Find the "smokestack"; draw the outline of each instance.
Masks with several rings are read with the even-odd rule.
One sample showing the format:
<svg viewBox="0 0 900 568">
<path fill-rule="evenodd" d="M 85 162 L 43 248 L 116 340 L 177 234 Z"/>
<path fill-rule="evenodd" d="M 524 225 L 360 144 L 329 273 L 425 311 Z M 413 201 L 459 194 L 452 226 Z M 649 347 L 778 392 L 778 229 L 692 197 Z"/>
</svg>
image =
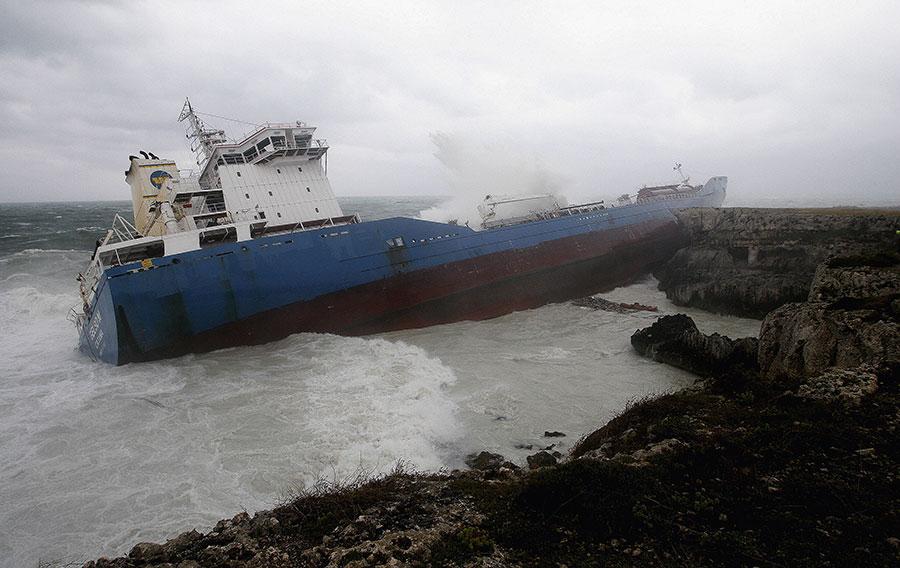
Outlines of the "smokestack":
<svg viewBox="0 0 900 568">
<path fill-rule="evenodd" d="M 149 159 L 148 153 L 142 150 L 138 152 L 146 159 Z"/>
</svg>

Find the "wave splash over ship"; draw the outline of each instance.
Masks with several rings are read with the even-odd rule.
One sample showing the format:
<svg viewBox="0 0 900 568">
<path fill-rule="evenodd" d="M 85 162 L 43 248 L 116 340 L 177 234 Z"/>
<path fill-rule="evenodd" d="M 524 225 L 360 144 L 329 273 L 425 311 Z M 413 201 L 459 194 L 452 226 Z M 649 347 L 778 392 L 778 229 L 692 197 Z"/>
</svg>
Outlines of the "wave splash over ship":
<svg viewBox="0 0 900 568">
<path fill-rule="evenodd" d="M 568 201 L 564 191 L 569 182 L 565 177 L 552 171 L 533 153 L 511 141 L 498 140 L 488 143 L 480 140 L 472 141 L 461 135 L 438 132 L 430 134 L 435 148 L 434 156 L 446 167 L 452 195 L 449 199 L 419 213 L 420 218 L 444 223 L 456 219 L 460 225 L 468 223 L 473 228 L 477 228 L 482 218 L 477 208 L 488 193 L 505 196 L 552 195 L 560 206 L 565 206 Z"/>
</svg>

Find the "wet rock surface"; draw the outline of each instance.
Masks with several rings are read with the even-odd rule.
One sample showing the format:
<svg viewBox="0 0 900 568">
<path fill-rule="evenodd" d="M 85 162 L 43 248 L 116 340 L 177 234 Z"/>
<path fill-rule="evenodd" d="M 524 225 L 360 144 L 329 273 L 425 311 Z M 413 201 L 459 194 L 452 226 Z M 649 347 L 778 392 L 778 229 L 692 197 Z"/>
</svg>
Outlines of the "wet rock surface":
<svg viewBox="0 0 900 568">
<path fill-rule="evenodd" d="M 631 338 L 631 344 L 638 353 L 652 359 L 684 369 L 699 375 L 707 376 L 737 366 L 755 368 L 757 356 L 757 338 L 744 338 L 736 340 L 717 334 L 707 335 L 700 332 L 691 318 L 683 314 L 677 314 L 662 317 L 649 327 L 636 331 Z"/>
<path fill-rule="evenodd" d="M 689 209 L 677 213 L 690 242 L 654 273 L 668 298 L 678 305 L 693 306 L 717 312 L 759 318 L 785 303 L 805 301 L 817 266 L 830 257 L 863 254 L 896 246 L 896 232 L 900 227 L 900 212 L 893 210 L 822 209 L 816 210 L 727 208 L 723 209 Z"/>
<path fill-rule="evenodd" d="M 466 465 L 473 469 L 482 470 L 486 470 L 499 469 L 505 460 L 503 455 L 484 451 L 468 456 L 466 460 Z"/>
<path fill-rule="evenodd" d="M 654 306 L 644 305 L 636 302 L 632 303 L 627 303 L 615 302 L 598 297 L 592 296 L 591 296 L 570 301 L 573 305 L 592 309 L 612 312 L 617 313 L 630 313 L 638 311 L 646 311 L 655 312 L 659 309 Z"/>
<path fill-rule="evenodd" d="M 526 457 L 529 469 L 536 469 L 549 466 L 556 465 L 557 461 L 557 457 L 547 451 L 542 451 Z"/>
</svg>

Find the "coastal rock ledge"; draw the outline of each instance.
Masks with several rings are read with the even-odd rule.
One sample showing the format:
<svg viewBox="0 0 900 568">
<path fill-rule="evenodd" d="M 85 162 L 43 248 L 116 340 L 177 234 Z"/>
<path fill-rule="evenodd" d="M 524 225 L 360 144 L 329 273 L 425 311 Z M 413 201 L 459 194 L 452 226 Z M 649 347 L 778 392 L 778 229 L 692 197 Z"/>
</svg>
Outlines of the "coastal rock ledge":
<svg viewBox="0 0 900 568">
<path fill-rule="evenodd" d="M 675 212 L 688 238 L 689 245 L 677 251 L 670 260 L 654 272 L 668 298 L 678 305 L 698 307 L 711 311 L 761 319 L 769 312 L 787 303 L 805 301 L 817 266 L 830 257 L 869 254 L 873 251 L 896 248 L 900 226 L 900 210 L 878 209 L 783 209 L 723 208 L 719 209 L 689 209 Z"/>
<path fill-rule="evenodd" d="M 700 332 L 691 318 L 683 314 L 662 316 L 650 327 L 636 331 L 631 338 L 631 344 L 638 353 L 649 358 L 672 365 L 702 376 L 709 376 L 739 366 L 755 369 L 757 362 L 758 340 L 754 338 L 745 338 L 734 340 L 718 334 L 706 335 Z"/>
</svg>

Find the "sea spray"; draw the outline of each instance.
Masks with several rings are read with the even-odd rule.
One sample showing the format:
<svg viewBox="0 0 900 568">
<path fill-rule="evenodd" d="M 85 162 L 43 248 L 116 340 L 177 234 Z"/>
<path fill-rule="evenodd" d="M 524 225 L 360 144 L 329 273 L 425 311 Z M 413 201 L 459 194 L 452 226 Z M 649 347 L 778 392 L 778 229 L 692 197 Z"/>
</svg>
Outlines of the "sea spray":
<svg viewBox="0 0 900 568">
<path fill-rule="evenodd" d="M 383 472 L 401 458 L 410 461 L 414 466 L 429 469 L 440 468 L 449 461 L 448 449 L 462 436 L 462 430 L 456 416 L 456 404 L 450 399 L 448 389 L 457 381 L 454 372 L 422 349 L 399 341 L 342 338 L 338 343 L 329 337 L 314 340 L 313 350 L 322 354 L 312 359 L 310 372 L 306 374 L 307 410 L 304 416 L 307 431 L 325 444 L 323 458 L 339 472 L 349 472 L 359 466 Z M 335 412 L 334 405 L 338 400 L 341 412 Z M 346 437 L 335 441 L 336 433 Z"/>
<path fill-rule="evenodd" d="M 489 142 L 479 139 L 473 140 L 461 135 L 439 132 L 431 134 L 431 139 L 436 148 L 435 155 L 447 170 L 449 183 L 452 193 L 451 197 L 435 206 L 421 211 L 419 215 L 423 219 L 441 222 L 456 220 L 461 224 L 468 224 L 473 228 L 478 228 L 482 219 L 476 208 L 484 200 L 486 195 L 521 195 L 550 194 L 556 197 L 560 205 L 565 205 L 567 201 L 563 190 L 569 183 L 563 176 L 548 169 L 539 156 L 528 148 L 511 140 L 493 140 Z"/>
</svg>

